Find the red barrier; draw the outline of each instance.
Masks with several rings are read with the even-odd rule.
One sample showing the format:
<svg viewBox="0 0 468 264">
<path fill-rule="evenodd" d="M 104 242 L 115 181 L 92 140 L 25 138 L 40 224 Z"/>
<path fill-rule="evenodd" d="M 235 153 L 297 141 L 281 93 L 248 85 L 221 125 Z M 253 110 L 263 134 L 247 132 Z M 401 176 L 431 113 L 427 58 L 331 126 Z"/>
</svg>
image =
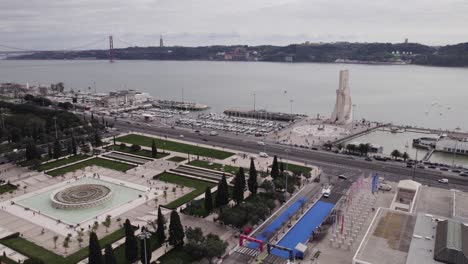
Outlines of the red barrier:
<svg viewBox="0 0 468 264">
<path fill-rule="evenodd" d="M 239 238 L 239 245 L 242 246 L 243 246 L 244 239 L 245 240 L 246 240 L 250 242 L 254 242 L 259 244 L 260 248 L 260 251 L 263 252 L 263 241 L 260 240 L 255 238 L 244 235 L 240 235 Z"/>
</svg>

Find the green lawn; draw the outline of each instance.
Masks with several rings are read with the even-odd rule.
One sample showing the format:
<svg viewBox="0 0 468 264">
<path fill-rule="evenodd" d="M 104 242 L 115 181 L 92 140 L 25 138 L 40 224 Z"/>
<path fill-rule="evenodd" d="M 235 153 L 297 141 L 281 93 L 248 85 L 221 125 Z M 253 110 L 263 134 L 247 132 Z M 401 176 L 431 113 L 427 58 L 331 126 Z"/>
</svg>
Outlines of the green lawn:
<svg viewBox="0 0 468 264">
<path fill-rule="evenodd" d="M 0 258 L 0 263 L 11 264 L 17 264 L 17 262 L 12 260 L 13 259 L 6 258 L 8 257 L 3 257 L 3 255 L 1 255 Z"/>
<path fill-rule="evenodd" d="M 174 209 L 192 200 L 196 197 L 205 192 L 206 187 L 212 188 L 216 185 L 210 182 L 189 178 L 166 172 L 160 174 L 155 176 L 154 179 L 156 179 L 178 185 L 182 185 L 187 187 L 196 188 L 192 192 L 188 193 L 176 200 L 166 205 L 169 209 Z M 180 188 L 176 190 L 180 193 Z M 173 191 L 169 189 L 168 192 Z"/>
<path fill-rule="evenodd" d="M 85 159 L 90 157 L 91 156 L 83 155 L 78 155 L 74 156 L 71 156 L 67 158 L 54 161 L 46 163 L 40 165 L 37 170 L 39 171 L 43 171 L 52 169 L 58 167 L 75 162 Z"/>
<path fill-rule="evenodd" d="M 52 176 L 56 176 L 65 174 L 66 173 L 84 168 L 88 166 L 90 166 L 94 165 L 99 166 L 124 172 L 130 169 L 135 167 L 135 166 L 127 164 L 109 160 L 100 158 L 94 158 L 82 162 L 65 167 L 55 170 L 49 171 L 48 174 Z"/>
<path fill-rule="evenodd" d="M 115 139 L 118 141 L 131 144 L 135 144 L 143 146 L 151 147 L 153 139 L 155 140 L 158 150 L 162 149 L 184 153 L 187 153 L 193 155 L 197 155 L 219 159 L 224 159 L 234 155 L 234 153 L 208 148 L 195 146 L 193 145 L 181 143 L 173 141 L 165 140 L 143 136 L 139 135 L 131 134 Z"/>
<path fill-rule="evenodd" d="M 116 258 L 117 262 L 117 264 L 127 264 L 127 262 L 125 258 L 125 247 L 123 243 L 122 245 L 114 249 L 114 254 Z M 147 246 L 150 245 L 153 251 L 159 248 L 161 245 L 155 236 L 150 236 L 152 237 L 148 240 L 147 241 Z M 137 246 L 138 244 L 138 248 L 140 248 L 140 241 L 139 239 Z M 140 254 L 138 254 L 138 259 L 140 256 Z M 138 249 L 138 252 L 140 252 L 140 249 Z M 153 259 L 150 261 L 154 261 Z"/>
<path fill-rule="evenodd" d="M 182 157 L 177 156 L 173 156 L 173 157 L 167 159 L 168 161 L 177 162 L 181 162 L 187 159 Z"/>
<path fill-rule="evenodd" d="M 159 260 L 161 264 L 172 263 L 182 263 L 186 264 L 194 262 L 199 260 L 200 259 L 196 258 L 185 250 L 184 249 L 183 247 L 178 247 L 180 248 L 175 248 L 170 251 L 158 259 Z"/>
<path fill-rule="evenodd" d="M 144 157 L 148 158 L 152 158 L 152 152 L 148 150 L 144 149 L 141 150 L 136 152 L 130 150 L 130 147 L 126 146 L 125 148 L 121 148 L 120 145 L 114 145 L 107 147 L 107 149 L 127 153 Z M 163 153 L 158 151 L 157 153 L 157 157 L 155 158 L 159 159 L 165 157 L 169 155 L 169 153 Z"/>
<path fill-rule="evenodd" d="M 19 237 L 7 239 L 3 240 L 0 240 L 0 243 L 5 245 L 21 253 L 26 256 L 36 258 L 41 260 L 45 263 L 50 264 L 74 264 L 87 257 L 88 255 L 88 247 L 85 247 L 74 253 L 65 258 L 65 257 L 56 254 L 34 243 Z M 125 233 L 123 228 L 122 228 L 112 233 L 100 240 L 100 244 L 102 248 L 106 245 L 114 242 L 124 237 Z M 60 241 L 57 242 L 57 248 L 60 250 L 64 250 L 61 246 Z"/>
<path fill-rule="evenodd" d="M 285 171 L 286 169 L 293 172 L 300 172 L 304 174 L 305 173 L 310 173 L 312 169 L 312 168 L 299 165 L 287 163 L 284 163 L 284 167 Z M 269 167 L 271 168 L 271 164 Z M 277 163 L 280 164 L 280 162 Z"/>
<path fill-rule="evenodd" d="M 13 191 L 17 189 L 17 186 L 13 185 L 14 184 L 6 183 L 8 184 L 0 185 L 0 194 L 6 193 L 10 191 Z"/>
<path fill-rule="evenodd" d="M 229 166 L 231 165 L 225 165 L 218 163 L 211 163 L 207 161 L 201 160 L 194 160 L 189 163 L 189 165 L 210 169 L 214 170 L 221 171 L 234 174 L 239 170 L 239 167 Z M 244 168 L 245 173 L 249 174 L 248 173 L 249 169 Z"/>
</svg>

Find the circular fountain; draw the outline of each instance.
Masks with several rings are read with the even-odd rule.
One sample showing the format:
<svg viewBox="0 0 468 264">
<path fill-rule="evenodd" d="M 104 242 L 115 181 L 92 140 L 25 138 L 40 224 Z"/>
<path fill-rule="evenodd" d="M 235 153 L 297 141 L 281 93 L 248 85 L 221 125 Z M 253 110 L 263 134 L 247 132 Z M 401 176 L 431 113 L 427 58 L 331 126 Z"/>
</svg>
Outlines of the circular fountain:
<svg viewBox="0 0 468 264">
<path fill-rule="evenodd" d="M 109 200 L 112 196 L 112 190 L 107 186 L 100 184 L 81 184 L 59 189 L 51 194 L 52 206 L 58 209 L 81 209 L 86 208 L 95 207 L 104 203 Z"/>
</svg>

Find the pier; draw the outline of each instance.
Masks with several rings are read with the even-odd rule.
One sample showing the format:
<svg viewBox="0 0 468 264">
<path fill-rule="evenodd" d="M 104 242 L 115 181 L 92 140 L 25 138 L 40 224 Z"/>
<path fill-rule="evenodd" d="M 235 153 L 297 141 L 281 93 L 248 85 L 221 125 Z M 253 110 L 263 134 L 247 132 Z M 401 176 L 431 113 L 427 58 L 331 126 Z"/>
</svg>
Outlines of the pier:
<svg viewBox="0 0 468 264">
<path fill-rule="evenodd" d="M 278 112 L 272 112 L 264 110 L 240 110 L 228 109 L 224 111 L 224 114 L 230 116 L 235 117 L 239 117 L 259 119 L 282 121 L 288 122 L 297 120 L 305 117 L 305 115 L 294 114 L 290 114 Z"/>
</svg>

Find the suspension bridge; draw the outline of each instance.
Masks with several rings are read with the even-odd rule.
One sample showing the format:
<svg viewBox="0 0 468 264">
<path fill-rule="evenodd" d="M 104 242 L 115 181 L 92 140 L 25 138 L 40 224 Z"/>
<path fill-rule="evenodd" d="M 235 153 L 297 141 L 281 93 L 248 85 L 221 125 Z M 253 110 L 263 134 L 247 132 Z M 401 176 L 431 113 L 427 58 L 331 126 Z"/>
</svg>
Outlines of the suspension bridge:
<svg viewBox="0 0 468 264">
<path fill-rule="evenodd" d="M 7 58 L 10 56 L 16 56 L 25 55 L 43 52 L 63 52 L 63 53 L 75 51 L 79 51 L 86 50 L 91 48 L 96 49 L 97 45 L 103 45 L 103 49 L 108 49 L 108 58 L 110 62 L 113 62 L 115 57 L 114 48 L 114 40 L 121 45 L 121 48 L 125 48 L 134 46 L 138 46 L 127 41 L 123 40 L 119 38 L 116 38 L 112 35 L 108 35 L 110 36 L 101 37 L 91 42 L 86 43 L 76 46 L 68 48 L 57 50 L 44 50 L 30 49 L 7 44 L 0 42 L 0 49 L 5 49 L 0 51 L 0 58 Z"/>
</svg>

